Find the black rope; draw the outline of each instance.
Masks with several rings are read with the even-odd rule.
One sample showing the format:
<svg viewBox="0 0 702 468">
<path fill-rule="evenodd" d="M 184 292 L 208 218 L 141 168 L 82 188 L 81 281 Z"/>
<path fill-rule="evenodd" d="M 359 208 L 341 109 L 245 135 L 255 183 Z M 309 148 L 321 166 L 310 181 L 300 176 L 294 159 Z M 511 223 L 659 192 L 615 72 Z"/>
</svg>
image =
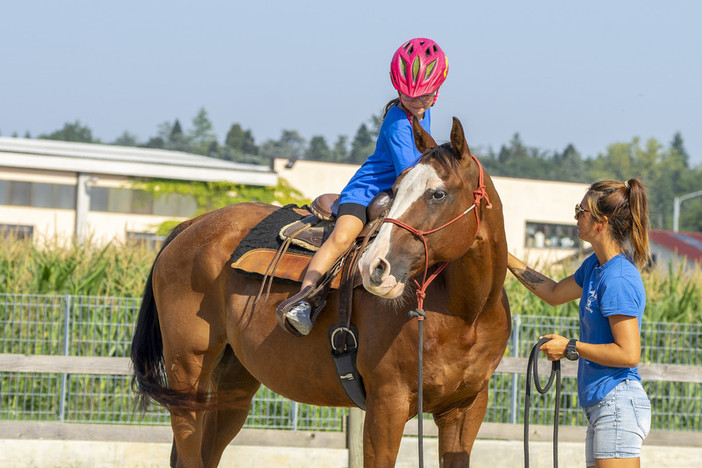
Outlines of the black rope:
<svg viewBox="0 0 702 468">
<path fill-rule="evenodd" d="M 540 338 L 538 342 L 533 346 L 528 359 L 528 364 L 526 378 L 526 387 L 524 417 L 524 452 L 525 468 L 529 468 L 529 448 L 528 444 L 529 430 L 529 413 L 531 394 L 531 379 L 533 374 L 534 385 L 537 391 L 543 395 L 551 388 L 555 377 L 556 387 L 553 439 L 553 460 L 554 468 L 558 468 L 558 431 L 561 388 L 561 369 L 560 360 L 552 361 L 551 373 L 546 386 L 542 387 L 540 381 L 538 371 L 538 355 L 540 347 L 551 338 Z"/>
<path fill-rule="evenodd" d="M 409 312 L 410 317 L 418 317 L 418 400 L 417 404 L 418 410 L 418 453 L 419 461 L 418 468 L 423 468 L 423 400 L 423 324 L 426 313 L 421 309 L 416 309 Z"/>
</svg>

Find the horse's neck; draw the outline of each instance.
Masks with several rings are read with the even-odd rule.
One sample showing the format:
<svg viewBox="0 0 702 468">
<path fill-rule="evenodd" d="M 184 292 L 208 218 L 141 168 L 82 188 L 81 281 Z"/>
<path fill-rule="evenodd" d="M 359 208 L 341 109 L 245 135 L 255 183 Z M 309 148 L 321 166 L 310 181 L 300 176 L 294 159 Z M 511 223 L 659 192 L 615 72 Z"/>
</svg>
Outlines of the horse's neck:
<svg viewBox="0 0 702 468">
<path fill-rule="evenodd" d="M 499 301 L 506 273 L 506 242 L 495 242 L 490 237 L 490 231 L 481 229 L 480 238 L 476 240 L 476 244 L 460 258 L 450 263 L 446 270 L 446 283 L 453 307 L 452 314 L 461 316 L 467 321 L 472 323 L 490 301 Z"/>
</svg>

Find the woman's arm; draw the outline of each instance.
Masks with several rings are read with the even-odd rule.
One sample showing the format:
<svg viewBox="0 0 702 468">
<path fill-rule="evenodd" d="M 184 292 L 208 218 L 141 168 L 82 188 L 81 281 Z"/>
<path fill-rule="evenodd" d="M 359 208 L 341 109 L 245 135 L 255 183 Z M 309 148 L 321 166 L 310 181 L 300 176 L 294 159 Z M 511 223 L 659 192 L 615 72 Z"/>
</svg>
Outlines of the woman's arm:
<svg viewBox="0 0 702 468">
<path fill-rule="evenodd" d="M 637 317 L 624 315 L 614 315 L 609 317 L 610 325 L 614 339 L 614 343 L 594 344 L 577 341 L 576 349 L 581 357 L 598 364 L 610 367 L 638 367 L 641 352 L 639 327 Z M 558 360 L 564 357 L 565 348 L 568 342 L 568 338 L 554 334 L 544 335 L 544 337 L 552 338 L 540 348 L 549 360 Z"/>
<path fill-rule="evenodd" d="M 517 279 L 528 289 L 544 301 L 553 306 L 562 304 L 580 298 L 583 289 L 575 282 L 573 274 L 571 275 L 558 282 L 557 282 L 530 268 L 510 253 L 508 253 L 508 268 Z"/>
<path fill-rule="evenodd" d="M 641 350 L 639 326 L 637 317 L 624 315 L 614 315 L 609 317 L 610 325 L 614 339 L 614 343 L 600 344 L 594 344 L 577 342 L 576 349 L 582 357 L 599 364 L 611 367 L 636 367 L 639 363 Z"/>
</svg>

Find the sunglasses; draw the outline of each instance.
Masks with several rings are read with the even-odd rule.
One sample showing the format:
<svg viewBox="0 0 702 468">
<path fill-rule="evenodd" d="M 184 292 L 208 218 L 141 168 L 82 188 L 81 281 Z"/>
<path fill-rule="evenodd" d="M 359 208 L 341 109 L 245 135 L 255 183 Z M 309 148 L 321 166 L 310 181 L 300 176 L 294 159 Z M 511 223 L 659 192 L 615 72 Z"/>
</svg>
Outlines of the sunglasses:
<svg viewBox="0 0 702 468">
<path fill-rule="evenodd" d="M 402 101 L 405 102 L 413 102 L 417 100 L 421 101 L 423 103 L 427 104 L 432 102 L 436 95 L 436 92 L 432 93 L 431 93 L 415 97 L 411 97 L 404 94 L 402 94 Z"/>
<path fill-rule="evenodd" d="M 590 210 L 584 210 L 578 202 L 575 206 L 575 217 L 578 219 L 581 213 L 590 212 Z"/>
</svg>

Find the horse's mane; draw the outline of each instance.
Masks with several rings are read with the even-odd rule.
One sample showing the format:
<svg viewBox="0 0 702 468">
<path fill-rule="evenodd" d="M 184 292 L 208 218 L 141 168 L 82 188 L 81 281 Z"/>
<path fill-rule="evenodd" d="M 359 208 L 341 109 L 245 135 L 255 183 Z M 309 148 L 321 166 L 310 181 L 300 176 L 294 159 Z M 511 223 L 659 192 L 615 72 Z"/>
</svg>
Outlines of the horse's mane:
<svg viewBox="0 0 702 468">
<path fill-rule="evenodd" d="M 458 162 L 462 159 L 460 154 L 452 147 L 450 143 L 444 143 L 428 150 L 424 153 L 421 159 L 421 162 L 428 162 L 434 160 L 445 170 L 449 172 L 454 172 L 458 171 Z"/>
</svg>

